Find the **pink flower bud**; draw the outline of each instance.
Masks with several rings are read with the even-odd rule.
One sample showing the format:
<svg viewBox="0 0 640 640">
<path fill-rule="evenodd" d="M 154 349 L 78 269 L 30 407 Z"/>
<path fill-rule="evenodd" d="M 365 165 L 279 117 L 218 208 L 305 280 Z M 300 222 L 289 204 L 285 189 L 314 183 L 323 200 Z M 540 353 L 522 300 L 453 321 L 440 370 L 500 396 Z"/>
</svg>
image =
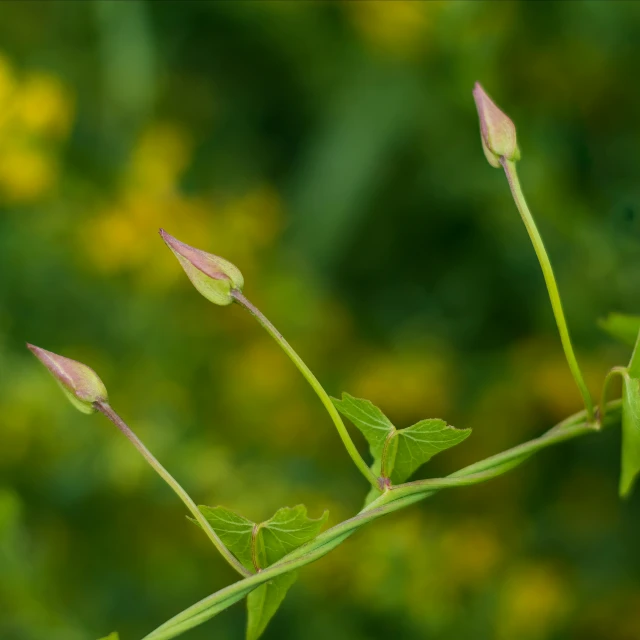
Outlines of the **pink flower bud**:
<svg viewBox="0 0 640 640">
<path fill-rule="evenodd" d="M 511 120 L 491 99 L 480 84 L 476 83 L 473 90 L 473 94 L 479 116 L 482 142 L 484 152 L 487 159 L 492 166 L 498 168 L 502 158 L 511 161 L 516 161 L 520 159 L 520 152 L 517 145 L 515 125 Z"/>
<path fill-rule="evenodd" d="M 107 390 L 97 374 L 89 367 L 79 362 L 56 354 L 28 343 L 27 346 L 32 352 L 45 366 L 54 377 L 74 406 L 84 413 L 93 413 L 96 409 L 93 403 L 100 402 L 107 402 Z"/>
<path fill-rule="evenodd" d="M 244 279 L 239 269 L 231 263 L 224 259 L 181 242 L 160 228 L 160 235 L 175 255 L 189 278 L 197 290 L 210 301 L 219 305 L 230 305 L 233 301 L 232 290 L 242 291 L 244 284 Z"/>
</svg>

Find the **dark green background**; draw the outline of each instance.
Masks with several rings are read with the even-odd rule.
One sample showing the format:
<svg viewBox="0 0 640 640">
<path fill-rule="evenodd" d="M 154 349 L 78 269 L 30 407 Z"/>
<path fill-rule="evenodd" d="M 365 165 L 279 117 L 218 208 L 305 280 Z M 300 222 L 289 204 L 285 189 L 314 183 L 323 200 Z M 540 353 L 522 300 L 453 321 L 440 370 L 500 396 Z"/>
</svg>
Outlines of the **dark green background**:
<svg viewBox="0 0 640 640">
<path fill-rule="evenodd" d="M 316 397 L 267 335 L 241 309 L 213 307 L 194 291 L 155 232 L 161 225 L 180 239 L 233 260 L 246 275 L 245 293 L 272 319 L 334 395 L 343 390 L 373 400 L 401 427 L 423 417 L 442 417 L 458 427 L 474 427 L 473 436 L 420 471 L 437 476 L 535 436 L 581 406 L 579 396 L 564 362 L 538 264 L 500 171 L 490 168 L 482 153 L 471 88 L 478 79 L 517 124 L 523 185 L 554 264 L 579 359 L 595 396 L 607 369 L 629 355 L 600 332 L 595 321 L 611 310 L 640 311 L 640 2 L 205 2 L 0 2 L 0 637 L 4 640 L 92 640 L 118 628 L 123 640 L 137 640 L 183 608 L 236 579 L 199 531 L 184 519 L 184 508 L 105 418 L 76 413 L 23 345 L 27 341 L 88 363 L 102 375 L 114 406 L 200 503 L 224 504 L 257 521 L 283 506 L 306 502 L 313 516 L 328 508 L 332 525 L 356 512 L 367 489 Z M 615 430 L 550 449 L 503 478 L 475 488 L 452 490 L 370 526 L 302 573 L 264 639 L 633 640 L 640 636 L 640 496 L 618 501 L 619 432 Z M 245 612 L 238 604 L 184 638 L 242 638 Z"/>
</svg>

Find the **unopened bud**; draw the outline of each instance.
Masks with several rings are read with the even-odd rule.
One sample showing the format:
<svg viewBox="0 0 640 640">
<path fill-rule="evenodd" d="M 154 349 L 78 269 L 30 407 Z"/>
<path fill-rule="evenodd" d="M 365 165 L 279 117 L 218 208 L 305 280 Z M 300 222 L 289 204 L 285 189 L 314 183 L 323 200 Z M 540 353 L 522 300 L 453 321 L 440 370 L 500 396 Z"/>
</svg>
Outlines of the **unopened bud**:
<svg viewBox="0 0 640 640">
<path fill-rule="evenodd" d="M 28 343 L 27 346 L 32 352 L 45 366 L 53 376 L 74 406 L 83 412 L 89 414 L 95 412 L 94 402 L 107 402 L 107 390 L 97 374 L 89 367 L 79 362 L 56 354 Z"/>
<path fill-rule="evenodd" d="M 219 305 L 230 305 L 233 301 L 232 290 L 242 291 L 244 284 L 244 279 L 239 269 L 227 260 L 188 245 L 178 240 L 160 228 L 160 235 L 177 258 L 189 278 L 197 290 L 210 301 Z"/>
<path fill-rule="evenodd" d="M 520 152 L 517 145 L 515 124 L 491 99 L 480 84 L 476 83 L 473 90 L 473 94 L 479 116 L 482 142 L 484 152 L 487 159 L 492 166 L 498 168 L 502 158 L 511 161 L 516 161 L 520 159 Z"/>
</svg>

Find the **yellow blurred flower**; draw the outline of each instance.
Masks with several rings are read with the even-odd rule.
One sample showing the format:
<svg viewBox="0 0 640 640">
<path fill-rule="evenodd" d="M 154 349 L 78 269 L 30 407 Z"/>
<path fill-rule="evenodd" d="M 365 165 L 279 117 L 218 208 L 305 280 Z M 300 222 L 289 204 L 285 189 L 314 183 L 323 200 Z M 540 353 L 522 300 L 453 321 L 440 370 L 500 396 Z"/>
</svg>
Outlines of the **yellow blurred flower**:
<svg viewBox="0 0 640 640">
<path fill-rule="evenodd" d="M 497 637 L 506 640 L 517 638 L 521 640 L 535 640 L 550 637 L 567 614 L 572 606 L 569 587 L 559 571 L 547 563 L 534 562 L 514 567 L 503 586 L 499 607 Z"/>
<path fill-rule="evenodd" d="M 59 140 L 67 134 L 71 126 L 74 111 L 71 96 L 62 82 L 53 75 L 40 72 L 32 72 L 21 78 L 15 72 L 10 62 L 0 54 L 0 195 L 11 204 L 31 203 L 47 195 L 56 184 L 59 172 L 57 153 Z"/>
<path fill-rule="evenodd" d="M 57 161 L 47 154 L 39 150 L 28 148 L 9 148 L 0 153 L 0 186 L 7 200 L 13 203 L 31 202 L 47 192 L 55 184 L 58 173 Z"/>
<path fill-rule="evenodd" d="M 67 135 L 72 124 L 74 112 L 72 101 L 63 83 L 57 78 L 51 75 L 42 73 L 32 73 L 26 77 L 19 89 L 16 99 L 16 116 L 19 122 L 30 133 L 63 137 Z"/>
<path fill-rule="evenodd" d="M 500 544 L 491 527 L 479 521 L 467 521 L 459 525 L 445 531 L 441 541 L 441 552 L 446 564 L 449 580 L 456 582 L 458 586 L 477 586 L 481 588 L 494 569 L 502 554 Z"/>
<path fill-rule="evenodd" d="M 167 123 L 158 123 L 148 128 L 135 146 L 123 180 L 123 187 L 112 203 L 99 209 L 96 216 L 89 220 L 79 233 L 87 257 L 98 270 L 109 273 L 127 270 L 134 272 L 143 287 L 162 288 L 180 279 L 171 256 L 159 243 L 157 232 L 160 226 L 198 248 L 212 249 L 211 237 L 215 238 L 215 251 L 241 266 L 243 273 L 250 274 L 256 251 L 272 243 L 280 228 L 281 204 L 279 196 L 272 188 L 262 185 L 220 204 L 200 197 L 186 196 L 179 191 L 179 180 L 191 161 L 193 144 L 190 135 L 180 127 Z"/>
<path fill-rule="evenodd" d="M 369 0 L 360 2 L 350 2 L 345 4 L 346 9 L 350 12 L 357 27 L 365 39 L 378 49 L 396 56 L 407 57 L 414 55 L 425 45 L 430 19 L 441 3 L 435 2 L 424 3 L 405 0 L 396 0 L 392 3 L 385 0 Z"/>
<path fill-rule="evenodd" d="M 378 406 L 402 427 L 408 426 L 407 421 L 428 417 L 438 417 L 445 414 L 450 404 L 450 395 L 449 390 L 452 386 L 452 371 L 447 362 L 438 356 L 422 352 L 403 351 L 395 353 L 382 353 L 371 355 L 366 358 L 366 362 L 348 385 L 349 392 L 356 396 L 368 399 Z"/>
<path fill-rule="evenodd" d="M 193 142 L 190 136 L 183 128 L 171 123 L 156 123 L 148 128 L 141 137 L 132 154 L 128 179 L 130 183 L 137 186 L 153 192 L 166 192 L 174 189 L 179 178 L 188 166 L 192 156 Z"/>
<path fill-rule="evenodd" d="M 14 109 L 13 100 L 16 84 L 14 73 L 11 65 L 5 57 L 0 54 L 0 131 L 12 114 Z"/>
</svg>

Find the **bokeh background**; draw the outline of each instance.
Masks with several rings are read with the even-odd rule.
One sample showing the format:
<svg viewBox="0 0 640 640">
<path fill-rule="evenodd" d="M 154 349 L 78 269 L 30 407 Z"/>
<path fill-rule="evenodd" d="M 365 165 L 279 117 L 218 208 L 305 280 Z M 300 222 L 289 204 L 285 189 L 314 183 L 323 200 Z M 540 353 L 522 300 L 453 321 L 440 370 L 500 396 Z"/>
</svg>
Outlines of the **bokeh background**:
<svg viewBox="0 0 640 640">
<path fill-rule="evenodd" d="M 475 432 L 465 443 L 433 460 L 420 475 L 441 475 L 536 435 L 580 407 L 580 399 L 565 364 L 537 262 L 500 171 L 490 168 L 482 153 L 471 88 L 478 79 L 518 124 L 523 185 L 552 257 L 580 361 L 594 395 L 608 367 L 626 362 L 629 350 L 601 334 L 596 321 L 610 311 L 638 312 L 640 279 L 640 2 L 200 2 L 1 2 L 0 7 L 0 637 L 4 640 L 93 640 L 117 628 L 123 640 L 137 640 L 180 610 L 236 578 L 197 529 L 185 520 L 184 508 L 105 418 L 76 413 L 23 344 L 28 341 L 90 364 L 104 379 L 115 407 L 200 503 L 226 505 L 257 521 L 281 507 L 305 502 L 314 516 L 328 507 L 332 525 L 357 511 L 367 490 L 318 400 L 282 352 L 242 309 L 214 307 L 196 293 L 156 233 L 160 225 L 181 239 L 230 259 L 244 271 L 247 294 L 293 343 L 334 396 L 343 390 L 373 400 L 401 427 L 423 417 L 440 417 Z M 301 575 L 264 639 L 629 640 L 640 638 L 640 496 L 618 501 L 619 433 L 617 429 L 543 452 L 518 470 L 483 486 L 447 492 L 368 527 Z M 239 604 L 184 637 L 194 639 L 243 637 L 244 607 Z"/>
</svg>

